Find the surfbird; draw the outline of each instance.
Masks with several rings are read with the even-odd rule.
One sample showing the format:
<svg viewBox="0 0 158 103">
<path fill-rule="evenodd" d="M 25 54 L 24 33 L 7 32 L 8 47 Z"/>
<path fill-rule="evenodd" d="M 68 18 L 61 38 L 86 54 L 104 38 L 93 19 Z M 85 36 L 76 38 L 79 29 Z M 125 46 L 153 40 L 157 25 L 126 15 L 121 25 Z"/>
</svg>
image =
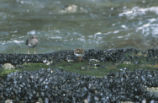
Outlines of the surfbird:
<svg viewBox="0 0 158 103">
<path fill-rule="evenodd" d="M 38 42 L 38 40 L 36 36 L 34 35 L 30 36 L 26 41 L 26 45 L 29 47 L 28 49 L 28 54 L 30 54 L 30 53 L 29 48 L 31 48 L 35 49 L 34 50 L 34 54 L 36 54 L 35 47 L 37 46 Z"/>
</svg>

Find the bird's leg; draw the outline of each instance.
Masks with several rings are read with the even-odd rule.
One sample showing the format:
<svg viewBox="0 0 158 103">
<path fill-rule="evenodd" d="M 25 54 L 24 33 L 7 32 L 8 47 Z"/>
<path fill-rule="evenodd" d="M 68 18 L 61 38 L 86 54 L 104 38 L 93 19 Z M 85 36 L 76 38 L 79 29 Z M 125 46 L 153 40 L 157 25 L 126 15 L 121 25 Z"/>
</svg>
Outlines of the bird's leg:
<svg viewBox="0 0 158 103">
<path fill-rule="evenodd" d="M 36 50 L 37 49 L 33 48 L 34 52 L 34 54 L 36 54 Z"/>
<path fill-rule="evenodd" d="M 82 57 L 80 55 L 78 58 L 79 62 L 81 62 L 82 61 Z"/>
<path fill-rule="evenodd" d="M 29 47 L 28 49 L 28 54 L 30 54 Z"/>
</svg>

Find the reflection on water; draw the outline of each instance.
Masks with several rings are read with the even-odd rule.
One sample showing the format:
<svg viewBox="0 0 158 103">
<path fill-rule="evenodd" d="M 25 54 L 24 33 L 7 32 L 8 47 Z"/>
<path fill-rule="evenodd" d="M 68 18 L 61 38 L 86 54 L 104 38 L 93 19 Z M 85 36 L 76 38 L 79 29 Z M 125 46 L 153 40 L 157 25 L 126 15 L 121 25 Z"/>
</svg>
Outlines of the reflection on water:
<svg viewBox="0 0 158 103">
<path fill-rule="evenodd" d="M 101 49 L 118 48 L 131 47 L 143 49 L 153 48 L 157 48 L 158 42 L 158 20 L 157 15 L 158 17 L 158 1 L 156 0 L 147 1 L 147 0 L 110 0 L 1 0 L 0 3 L 0 53 L 27 53 L 27 46 L 25 46 L 25 40 L 31 35 L 37 35 L 40 42 L 37 48 L 38 53 L 46 53 L 54 51 L 69 49 L 81 48 L 90 49 L 94 48 Z"/>
</svg>

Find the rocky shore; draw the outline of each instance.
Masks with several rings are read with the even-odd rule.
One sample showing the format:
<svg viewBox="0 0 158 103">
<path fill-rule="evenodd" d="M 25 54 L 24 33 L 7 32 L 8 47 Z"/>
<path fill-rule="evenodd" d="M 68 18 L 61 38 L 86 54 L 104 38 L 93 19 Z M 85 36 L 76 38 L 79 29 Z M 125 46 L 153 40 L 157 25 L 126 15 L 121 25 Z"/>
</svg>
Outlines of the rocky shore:
<svg viewBox="0 0 158 103">
<path fill-rule="evenodd" d="M 14 72 L 0 78 L 0 102 L 4 103 L 6 100 L 10 100 L 14 103 L 57 103 L 115 103 L 119 103 L 122 101 L 129 101 L 138 102 L 138 103 L 143 101 L 157 103 L 158 101 L 158 97 L 157 93 L 153 93 L 148 91 L 150 87 L 155 88 L 153 87 L 158 87 L 158 71 L 138 70 L 133 71 L 123 70 L 119 72 L 111 73 L 100 78 L 93 76 L 87 76 L 61 70 L 57 68 L 42 68 L 39 70 L 30 72 L 28 71 L 18 72 Z M 130 62 L 139 64 L 140 63 L 151 62 L 151 64 L 157 63 L 158 57 L 158 50 L 150 49 L 152 50 L 142 51 L 134 49 L 115 49 L 113 50 L 89 50 L 85 52 L 83 59 L 85 60 L 92 59 L 96 59 L 102 62 L 107 62 L 109 61 L 117 63 L 125 61 L 130 61 Z M 30 63 L 42 63 L 46 61 L 53 61 L 53 63 L 59 62 L 63 60 L 67 60 L 67 56 L 75 61 L 78 59 L 74 56 L 73 51 L 59 51 L 61 52 L 56 52 L 48 54 L 30 54 L 32 55 L 24 54 L 0 54 L 0 64 L 9 63 L 16 65 L 32 62 Z"/>
</svg>

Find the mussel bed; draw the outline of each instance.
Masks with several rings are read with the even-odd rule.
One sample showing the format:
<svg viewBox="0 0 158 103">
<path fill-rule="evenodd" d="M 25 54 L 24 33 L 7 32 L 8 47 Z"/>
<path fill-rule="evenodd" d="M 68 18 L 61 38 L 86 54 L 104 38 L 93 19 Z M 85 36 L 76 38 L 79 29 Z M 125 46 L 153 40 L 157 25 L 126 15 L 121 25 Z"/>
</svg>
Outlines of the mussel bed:
<svg viewBox="0 0 158 103">
<path fill-rule="evenodd" d="M 0 102 L 5 102 L 5 100 L 9 99 L 13 100 L 13 103 L 34 103 L 38 101 L 45 103 L 105 103 L 110 103 L 124 101 L 129 101 L 140 102 L 144 100 L 148 102 L 151 101 L 158 102 L 158 96 L 151 93 L 147 91 L 147 87 L 158 87 L 158 71 L 144 70 L 138 70 L 132 71 L 124 70 L 117 72 L 110 73 L 104 76 L 105 77 L 98 78 L 94 76 L 82 75 L 76 73 L 64 71 L 57 68 L 42 68 L 36 71 L 32 71 L 14 72 L 0 78 Z M 135 49 L 114 49 L 112 50 L 90 50 L 86 51 L 85 55 L 82 60 L 95 59 L 99 60 L 102 62 L 112 62 L 119 63 L 125 61 L 129 61 L 133 63 L 140 64 L 149 62 L 154 65 L 158 60 L 158 50 L 154 49 L 142 51 Z M 50 60 L 56 63 L 61 61 L 66 60 L 67 56 L 71 57 L 72 59 L 77 61 L 76 57 L 74 56 L 73 51 L 59 51 L 61 52 L 56 52 L 48 54 L 0 54 L 0 64 L 7 63 L 11 63 L 15 65 L 23 64 L 27 62 L 36 63 L 43 63 L 43 60 Z"/>
</svg>

